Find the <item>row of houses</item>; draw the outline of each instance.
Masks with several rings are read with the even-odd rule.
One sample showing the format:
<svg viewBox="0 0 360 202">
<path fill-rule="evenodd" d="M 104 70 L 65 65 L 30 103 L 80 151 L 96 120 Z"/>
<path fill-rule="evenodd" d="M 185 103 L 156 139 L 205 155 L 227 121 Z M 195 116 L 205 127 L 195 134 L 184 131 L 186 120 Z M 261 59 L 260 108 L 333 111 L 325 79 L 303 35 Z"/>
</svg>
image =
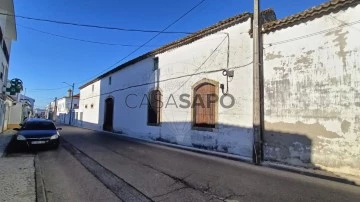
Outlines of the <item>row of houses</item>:
<svg viewBox="0 0 360 202">
<path fill-rule="evenodd" d="M 67 91 L 67 95 L 60 98 L 55 98 L 55 100 L 50 102 L 46 107 L 44 112 L 45 116 L 44 118 L 51 119 L 55 121 L 60 123 L 67 124 L 71 123 L 75 124 L 76 118 L 75 114 L 78 115 L 79 103 L 80 94 L 73 95 L 71 88 Z"/>
<path fill-rule="evenodd" d="M 73 124 L 90 129 L 113 132 L 133 137 L 161 141 L 173 144 L 233 154 L 243 158 L 251 159 L 256 151 L 254 146 L 253 73 L 253 62 L 252 13 L 244 13 L 225 20 L 131 60 L 109 71 L 80 87 L 79 109 L 77 109 Z M 273 161 L 298 166 L 323 169 L 360 176 L 360 42 L 358 30 L 360 30 L 360 2 L 356 0 L 332 0 L 318 6 L 279 20 L 271 9 L 262 12 L 262 88 L 262 108 L 263 106 L 261 133 L 262 156 L 264 161 Z"/>
<path fill-rule="evenodd" d="M 8 79 L 9 65 L 12 42 L 17 39 L 16 24 L 14 14 L 14 5 L 12 0 L 0 0 L 0 11 L 3 15 L 0 15 L 0 90 L 0 132 L 8 129 L 15 128 L 19 127 L 19 124 L 23 122 L 26 118 L 31 116 L 33 113 L 34 104 L 35 100 L 27 96 L 21 94 L 23 87 L 22 81 L 19 79 Z"/>
</svg>

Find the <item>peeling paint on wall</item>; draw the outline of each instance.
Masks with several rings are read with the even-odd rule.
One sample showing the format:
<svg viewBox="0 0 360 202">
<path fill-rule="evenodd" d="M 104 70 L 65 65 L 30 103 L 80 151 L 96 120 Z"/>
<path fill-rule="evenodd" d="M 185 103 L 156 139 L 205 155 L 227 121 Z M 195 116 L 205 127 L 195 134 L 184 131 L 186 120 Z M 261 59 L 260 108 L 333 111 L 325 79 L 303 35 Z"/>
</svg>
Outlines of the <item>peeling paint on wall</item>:
<svg viewBox="0 0 360 202">
<path fill-rule="evenodd" d="M 264 44 L 270 44 L 277 41 L 285 41 L 294 37 L 294 33 L 299 36 L 306 35 L 310 32 L 315 33 L 324 30 L 331 30 L 326 33 L 296 40 L 266 48 L 264 60 L 264 108 L 265 112 L 264 151 L 265 159 L 295 165 L 307 167 L 318 167 L 360 176 L 360 63 L 360 55 L 358 50 L 360 49 L 359 33 L 352 26 L 344 26 L 335 30 L 333 23 L 329 23 L 325 16 L 306 23 L 280 30 L 264 35 Z M 360 6 L 355 7 L 332 15 L 346 24 L 349 19 L 360 18 Z M 275 56 L 265 57 L 270 53 L 280 53 Z"/>
<path fill-rule="evenodd" d="M 334 37 L 333 41 L 336 47 L 340 48 L 339 49 L 337 53 L 337 54 L 342 60 L 344 70 L 346 70 L 346 57 L 348 52 L 345 51 L 345 50 L 347 43 L 347 34 L 350 32 L 346 31 L 343 31 L 343 29 L 341 29 L 325 34 L 325 36 L 335 36 L 335 39 Z"/>
<path fill-rule="evenodd" d="M 296 134 L 308 137 L 310 139 L 317 138 L 315 137 L 320 136 L 328 138 L 337 138 L 342 137 L 337 134 L 337 133 L 329 131 L 322 125 L 318 123 L 310 124 L 306 124 L 300 121 L 299 121 L 295 123 L 288 123 L 282 122 L 272 123 L 266 122 L 265 125 L 265 130 L 268 131 L 275 131 L 280 132 L 284 134 Z"/>
<path fill-rule="evenodd" d="M 342 132 L 345 133 L 349 132 L 349 129 L 351 125 L 351 123 L 345 120 L 344 120 L 341 125 Z"/>
<path fill-rule="evenodd" d="M 267 53 L 265 56 L 267 61 L 268 60 L 272 60 L 277 58 L 281 58 L 284 56 L 282 56 L 280 51 L 277 53 Z"/>
</svg>

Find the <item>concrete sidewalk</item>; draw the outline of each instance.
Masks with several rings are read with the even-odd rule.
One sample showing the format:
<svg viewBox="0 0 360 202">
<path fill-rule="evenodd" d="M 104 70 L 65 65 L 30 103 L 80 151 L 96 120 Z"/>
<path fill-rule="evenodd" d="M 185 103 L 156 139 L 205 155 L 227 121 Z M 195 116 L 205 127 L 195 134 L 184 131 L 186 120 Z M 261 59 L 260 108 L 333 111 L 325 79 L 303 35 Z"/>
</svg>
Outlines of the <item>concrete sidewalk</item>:
<svg viewBox="0 0 360 202">
<path fill-rule="evenodd" d="M 0 157 L 3 157 L 5 155 L 6 149 L 6 148 L 10 142 L 12 137 L 16 134 L 16 131 L 12 130 L 7 130 L 1 133 L 0 134 Z"/>
<path fill-rule="evenodd" d="M 1 201 L 13 201 L 32 202 L 36 201 L 35 182 L 35 178 L 34 157 L 30 156 L 26 157 L 9 157 L 11 158 L 4 157 L 6 147 L 10 142 L 12 137 L 16 132 L 12 130 L 8 130 L 0 134 L 0 197 Z"/>
</svg>

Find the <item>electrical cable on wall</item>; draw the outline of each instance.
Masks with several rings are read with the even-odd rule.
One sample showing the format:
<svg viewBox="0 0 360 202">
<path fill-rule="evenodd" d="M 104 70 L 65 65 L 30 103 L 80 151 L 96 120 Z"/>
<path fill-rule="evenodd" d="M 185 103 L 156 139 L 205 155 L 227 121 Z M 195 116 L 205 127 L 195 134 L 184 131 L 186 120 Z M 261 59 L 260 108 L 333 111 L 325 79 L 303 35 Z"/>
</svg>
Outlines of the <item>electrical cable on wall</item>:
<svg viewBox="0 0 360 202">
<path fill-rule="evenodd" d="M 222 69 L 212 70 L 208 71 L 198 72 L 194 74 L 189 74 L 171 78 L 161 80 L 154 82 L 150 82 L 134 85 L 123 88 L 119 88 L 111 91 L 109 92 L 103 93 L 85 98 L 79 99 L 81 100 L 85 100 L 93 98 L 111 94 L 115 92 L 123 91 L 126 90 L 139 87 L 156 84 L 157 83 L 166 82 L 172 80 L 188 77 L 190 77 L 196 75 L 204 74 L 209 73 L 213 73 L 220 72 L 224 71 L 223 67 Z M 231 69 L 238 69 L 246 67 L 252 64 L 253 63 L 252 61 L 244 65 L 228 68 Z"/>
</svg>

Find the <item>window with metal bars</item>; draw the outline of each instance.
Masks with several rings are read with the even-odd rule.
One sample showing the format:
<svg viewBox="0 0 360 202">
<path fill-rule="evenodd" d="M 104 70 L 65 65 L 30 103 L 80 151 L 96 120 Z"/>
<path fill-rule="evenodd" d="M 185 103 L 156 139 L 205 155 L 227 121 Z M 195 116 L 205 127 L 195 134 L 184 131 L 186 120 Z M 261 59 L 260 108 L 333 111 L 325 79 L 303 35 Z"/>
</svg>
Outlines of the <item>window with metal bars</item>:
<svg viewBox="0 0 360 202">
<path fill-rule="evenodd" d="M 154 60 L 153 61 L 154 65 L 153 70 L 156 71 L 159 67 L 159 59 L 160 58 L 156 57 L 152 59 Z"/>
</svg>

